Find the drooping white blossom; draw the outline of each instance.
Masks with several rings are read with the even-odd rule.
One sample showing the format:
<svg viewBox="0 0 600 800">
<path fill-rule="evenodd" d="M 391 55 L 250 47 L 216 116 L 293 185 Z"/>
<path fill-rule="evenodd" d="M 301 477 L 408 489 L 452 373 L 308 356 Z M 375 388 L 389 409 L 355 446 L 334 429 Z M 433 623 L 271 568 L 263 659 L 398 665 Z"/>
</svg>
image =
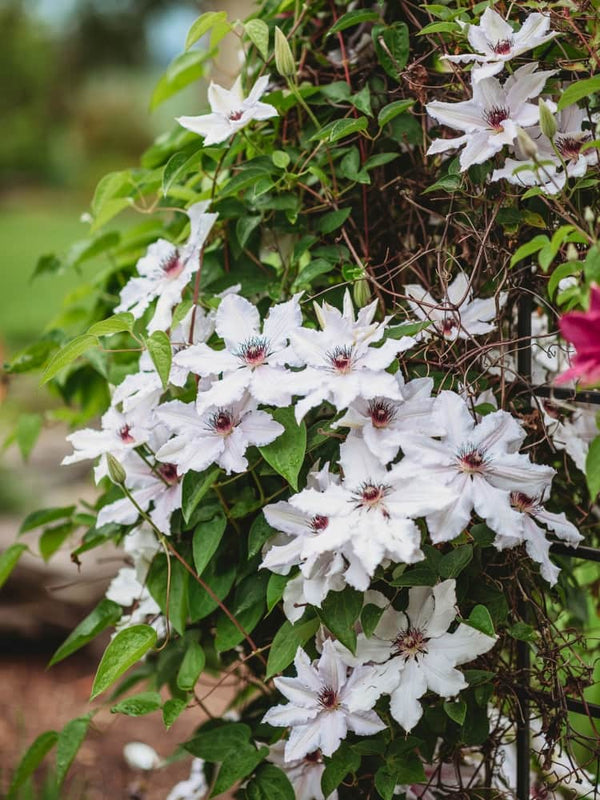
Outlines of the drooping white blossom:
<svg viewBox="0 0 600 800">
<path fill-rule="evenodd" d="M 290 703 L 271 708 L 263 718 L 264 722 L 274 726 L 290 727 L 290 734 L 285 746 L 285 761 L 291 762 L 303 759 L 309 754 L 319 750 L 326 756 L 332 756 L 350 730 L 362 736 L 371 736 L 387 727 L 372 709 L 379 694 L 375 684 L 376 669 L 369 667 L 357 667 L 348 674 L 347 666 L 337 652 L 330 639 L 324 643 L 321 659 L 313 665 L 305 652 L 299 647 L 294 661 L 297 677 L 280 677 L 273 679 L 277 688 Z"/>
<path fill-rule="evenodd" d="M 431 321 L 432 325 L 420 334 L 425 338 L 430 336 L 433 330 L 448 340 L 467 339 L 475 335 L 482 335 L 495 329 L 495 319 L 507 300 L 507 292 L 500 292 L 498 296 L 485 299 L 474 299 L 467 275 L 463 272 L 459 272 L 447 288 L 441 301 L 437 301 L 428 291 L 418 284 L 405 285 L 404 291 L 407 296 L 409 306 L 418 319 Z"/>
<path fill-rule="evenodd" d="M 391 678 L 393 685 L 391 691 L 384 687 L 383 691 L 390 694 L 390 709 L 393 717 L 407 732 L 413 729 L 422 715 L 420 698 L 429 690 L 445 698 L 452 698 L 468 685 L 463 675 L 456 667 L 468 662 L 491 649 L 497 640 L 461 623 L 452 633 L 448 631 L 456 617 L 456 582 L 451 578 L 433 587 L 412 587 L 409 591 L 409 601 L 405 612 L 397 611 L 390 603 L 385 609 L 371 637 L 367 638 L 363 632 L 358 635 L 356 653 L 354 657 L 347 653 L 344 657 L 350 664 L 372 662 L 386 665 L 386 669 L 380 673 L 383 687 Z"/>
<path fill-rule="evenodd" d="M 529 14 L 520 29 L 516 30 L 492 8 L 488 7 L 481 16 L 479 25 L 468 25 L 468 40 L 475 53 L 443 56 L 444 59 L 457 63 L 464 62 L 476 62 L 472 72 L 473 81 L 477 83 L 483 79 L 491 77 L 501 72 L 506 62 L 536 47 L 549 41 L 558 34 L 550 30 L 550 17 L 540 13 Z"/>
<path fill-rule="evenodd" d="M 522 492 L 514 491 L 511 495 L 511 505 L 522 515 L 522 535 L 526 550 L 531 559 L 540 564 L 540 572 L 550 585 L 555 585 L 560 570 L 549 558 L 551 544 L 546 537 L 546 533 L 540 525 L 544 526 L 551 531 L 568 546 L 575 547 L 581 542 L 583 538 L 574 525 L 567 520 L 564 513 L 553 513 L 544 509 L 540 498 L 531 497 Z"/>
<path fill-rule="evenodd" d="M 583 130 L 582 125 L 589 118 L 584 109 L 571 105 L 556 114 L 557 131 L 551 140 L 542 133 L 538 126 L 526 131 L 538 150 L 535 161 L 525 154 L 517 139 L 514 145 L 515 158 L 507 158 L 502 168 L 494 170 L 490 181 L 507 180 L 511 184 L 523 187 L 540 186 L 546 194 L 557 194 L 564 188 L 568 177 L 578 178 L 584 176 L 590 167 L 598 164 L 598 151 L 596 147 L 583 148 L 592 138 L 592 130 Z"/>
<path fill-rule="evenodd" d="M 433 387 L 433 380 L 429 378 L 418 378 L 406 383 L 399 371 L 395 376 L 402 399 L 398 400 L 382 397 L 375 397 L 369 400 L 359 399 L 354 401 L 343 416 L 333 427 L 347 427 L 361 435 L 366 445 L 374 456 L 383 464 L 387 464 L 395 459 L 403 439 L 408 435 L 415 433 L 423 433 L 434 435 L 443 433 L 442 429 L 436 429 L 432 419 L 433 401 L 431 394 Z"/>
<path fill-rule="evenodd" d="M 426 153 L 430 155 L 465 146 L 460 155 L 460 170 L 464 171 L 473 165 L 482 163 L 515 141 L 519 129 L 535 126 L 539 119 L 539 108 L 529 101 L 540 94 L 547 80 L 555 71 L 536 72 L 537 62 L 519 68 L 502 84 L 495 78 L 486 78 L 473 85 L 473 96 L 471 100 L 454 103 L 433 101 L 426 106 L 428 114 L 442 124 L 465 132 L 461 136 L 450 139 L 435 139 Z"/>
<path fill-rule="evenodd" d="M 398 340 L 388 339 L 379 344 L 385 336 L 386 320 L 380 323 L 373 322 L 377 304 L 373 303 L 360 310 L 355 320 L 351 299 L 348 293 L 344 299 L 343 313 L 326 303 L 315 308 L 321 331 L 301 327 L 291 334 L 292 346 L 306 368 L 296 374 L 296 393 L 305 395 L 295 406 L 296 417 L 299 422 L 310 409 L 325 401 L 332 403 L 339 410 L 346 409 L 356 398 L 371 399 L 380 395 L 397 401 L 402 399 L 397 382 L 386 370 L 399 353 L 411 348 L 416 341 L 411 337 L 405 336 Z"/>
<path fill-rule="evenodd" d="M 138 262 L 136 266 L 138 274 L 130 279 L 121 292 L 119 305 L 115 308 L 115 312 L 130 312 L 137 319 L 141 317 L 154 299 L 157 299 L 154 315 L 148 325 L 148 331 L 165 330 L 171 325 L 173 307 L 181 301 L 183 291 L 200 266 L 199 255 L 218 216 L 214 213 L 208 213 L 209 201 L 202 201 L 191 206 L 186 212 L 190 219 L 191 230 L 187 243 L 180 247 L 164 239 L 159 239 L 150 245 L 146 253 Z"/>
<path fill-rule="evenodd" d="M 569 404 L 563 403 L 555 399 L 548 401 L 542 398 L 538 398 L 547 432 L 556 448 L 565 451 L 571 458 L 578 469 L 585 473 L 587 456 L 591 442 L 598 436 L 597 409 L 591 404 L 578 403 L 575 408 L 570 408 Z"/>
<path fill-rule="evenodd" d="M 222 406 L 213 406 L 199 413 L 193 403 L 187 404 L 176 400 L 163 404 L 155 413 L 176 435 L 164 444 L 155 455 L 158 460 L 177 466 L 180 474 L 184 474 L 190 470 L 202 471 L 213 463 L 219 464 L 227 473 L 245 471 L 248 465 L 245 453 L 250 445 L 263 446 L 270 443 L 284 432 L 284 427 L 263 410 L 256 410 L 256 402 L 246 395 L 237 402 Z"/>
<path fill-rule="evenodd" d="M 211 113 L 198 116 L 184 116 L 177 118 L 177 122 L 185 128 L 203 137 L 205 146 L 217 144 L 225 141 L 254 120 L 262 121 L 279 115 L 272 105 L 259 101 L 269 85 L 269 75 L 262 76 L 255 83 L 248 97 L 244 97 L 240 75 L 229 90 L 211 81 L 208 91 L 208 97 Z"/>
<path fill-rule="evenodd" d="M 491 412 L 477 424 L 464 400 L 458 394 L 443 390 L 436 399 L 435 408 L 446 434 L 439 439 L 415 436 L 403 443 L 404 458 L 394 469 L 401 476 L 432 480 L 454 493 L 454 501 L 440 511 L 429 514 L 426 518 L 431 539 L 436 543 L 453 539 L 468 525 L 473 509 L 496 533 L 495 546 L 500 549 L 518 545 L 521 540 L 521 519 L 510 503 L 510 491 L 521 491 L 533 496 L 540 496 L 551 483 L 554 472 L 552 468 L 531 463 L 527 455 L 517 453 L 525 435 L 523 429 L 511 415 L 504 411 Z"/>
<path fill-rule="evenodd" d="M 222 377 L 218 380 L 214 380 L 206 390 L 198 393 L 197 404 L 199 411 L 214 405 L 221 405 L 238 401 L 246 391 L 258 402 L 279 406 L 290 405 L 296 382 L 293 375 L 286 369 L 286 364 L 299 364 L 298 360 L 288 341 L 292 334 L 301 324 L 302 317 L 297 295 L 290 300 L 273 306 L 265 319 L 261 330 L 259 313 L 255 306 L 241 296 L 230 294 L 222 299 L 216 315 L 216 332 L 225 342 L 225 349 L 216 350 L 205 344 L 198 344 L 187 349 L 175 356 L 173 364 L 204 377 L 215 374 Z"/>
<path fill-rule="evenodd" d="M 280 740 L 270 747 L 270 751 L 267 760 L 277 765 L 284 771 L 293 787 L 296 800 L 337 800 L 339 793 L 335 790 L 325 798 L 321 786 L 321 780 L 325 769 L 325 765 L 322 754 L 319 750 L 307 754 L 304 758 L 286 762 L 284 752 L 286 743 Z"/>
<path fill-rule="evenodd" d="M 191 766 L 190 775 L 188 779 L 181 781 L 174 786 L 167 796 L 166 800 L 203 800 L 207 797 L 210 788 L 204 772 L 204 761 L 199 758 L 193 758 Z"/>
</svg>

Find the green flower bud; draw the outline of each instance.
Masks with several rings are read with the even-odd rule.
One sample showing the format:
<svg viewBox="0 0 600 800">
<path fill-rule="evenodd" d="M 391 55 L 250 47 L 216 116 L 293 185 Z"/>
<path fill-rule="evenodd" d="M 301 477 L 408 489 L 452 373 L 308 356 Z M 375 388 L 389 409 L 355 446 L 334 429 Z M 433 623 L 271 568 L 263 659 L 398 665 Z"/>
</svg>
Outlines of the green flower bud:
<svg viewBox="0 0 600 800">
<path fill-rule="evenodd" d="M 126 478 L 126 471 L 117 459 L 112 454 L 108 453 L 106 457 L 107 458 L 108 472 L 111 480 L 118 485 L 124 485 Z"/>
<path fill-rule="evenodd" d="M 296 72 L 296 67 L 295 60 L 288 42 L 284 34 L 279 27 L 275 27 L 275 39 L 274 48 L 276 68 L 279 74 L 284 77 L 292 77 Z"/>
<path fill-rule="evenodd" d="M 517 128 L 517 141 L 525 157 L 530 159 L 537 160 L 539 151 L 536 144 L 526 131 L 521 128 Z"/>
<path fill-rule="evenodd" d="M 366 306 L 371 299 L 372 295 L 371 289 L 368 280 L 363 278 L 354 282 L 353 287 L 353 299 L 356 307 L 360 308 Z"/>
<path fill-rule="evenodd" d="M 540 127 L 542 132 L 548 139 L 552 140 L 557 131 L 557 124 L 554 116 L 547 103 L 542 99 L 540 99 L 538 105 L 540 117 Z"/>
</svg>

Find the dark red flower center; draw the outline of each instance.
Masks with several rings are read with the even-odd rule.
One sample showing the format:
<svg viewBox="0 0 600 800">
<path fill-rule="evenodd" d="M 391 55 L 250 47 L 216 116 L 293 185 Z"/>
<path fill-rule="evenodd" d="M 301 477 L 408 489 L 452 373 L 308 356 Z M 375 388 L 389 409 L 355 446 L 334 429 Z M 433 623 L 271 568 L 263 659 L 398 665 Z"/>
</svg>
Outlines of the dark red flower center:
<svg viewBox="0 0 600 800">
<path fill-rule="evenodd" d="M 242 117 L 244 112 L 241 110 L 231 111 L 228 117 L 229 121 L 239 121 Z"/>
<path fill-rule="evenodd" d="M 486 462 L 485 454 L 476 448 L 467 446 L 458 456 L 458 466 L 461 471 L 470 474 L 475 474 L 485 472 Z"/>
<path fill-rule="evenodd" d="M 378 428 L 386 428 L 395 416 L 395 410 L 392 404 L 387 401 L 380 399 L 376 399 L 369 402 L 368 411 L 373 427 Z"/>
<path fill-rule="evenodd" d="M 175 464 L 167 463 L 161 464 L 158 468 L 158 472 L 163 480 L 170 485 L 173 485 L 179 482 L 179 477 L 177 472 L 177 468 Z"/>
<path fill-rule="evenodd" d="M 397 637 L 394 642 L 394 655 L 398 655 L 402 656 L 406 659 L 415 657 L 421 654 L 427 653 L 427 639 L 422 631 L 409 627 L 406 631 L 402 631 Z"/>
<path fill-rule="evenodd" d="M 310 753 L 309 753 L 304 757 L 304 761 L 311 763 L 321 763 L 322 759 L 322 755 L 320 750 L 316 750 Z"/>
<path fill-rule="evenodd" d="M 506 55 L 510 53 L 512 46 L 511 40 L 505 39 L 506 40 L 501 40 L 492 45 L 491 48 L 496 54 L 501 55 Z"/>
<path fill-rule="evenodd" d="M 160 266 L 165 276 L 172 279 L 178 276 L 183 271 L 184 263 L 180 256 L 179 252 L 176 247 L 172 253 L 161 261 Z"/>
<path fill-rule="evenodd" d="M 131 426 L 126 424 L 117 432 L 122 441 L 127 444 L 131 444 L 135 442 L 134 438 L 131 434 Z"/>
<path fill-rule="evenodd" d="M 355 502 L 355 508 L 359 509 L 364 507 L 367 511 L 378 508 L 383 515 L 387 518 L 389 514 L 383 502 L 385 497 L 389 490 L 389 487 L 383 484 L 364 482 L 353 494 L 353 498 Z"/>
<path fill-rule="evenodd" d="M 459 326 L 455 318 L 451 317 L 446 317 L 442 320 L 441 327 L 441 331 L 443 335 L 450 335 L 455 328 Z"/>
<path fill-rule="evenodd" d="M 337 708 L 338 704 L 338 697 L 336 691 L 329 687 L 324 687 L 319 694 L 318 698 L 319 702 L 324 709 L 329 710 L 333 710 Z"/>
<path fill-rule="evenodd" d="M 510 496 L 511 505 L 518 510 L 525 513 L 531 512 L 535 508 L 536 502 L 533 498 L 521 492 L 512 492 Z"/>
<path fill-rule="evenodd" d="M 215 432 L 221 436 L 225 436 L 230 434 L 235 426 L 233 415 L 228 411 L 224 409 L 221 409 L 212 415 L 210 421 L 210 425 Z"/>
<path fill-rule="evenodd" d="M 493 106 L 485 112 L 484 119 L 492 130 L 499 132 L 503 130 L 503 122 L 509 118 L 510 114 L 509 109 L 497 106 Z"/>
<path fill-rule="evenodd" d="M 339 346 L 329 353 L 327 355 L 331 364 L 335 371 L 344 374 L 348 373 L 352 370 L 353 356 L 353 346 Z"/>
<path fill-rule="evenodd" d="M 582 140 L 572 137 L 565 136 L 563 137 L 557 137 L 555 143 L 558 150 L 562 157 L 566 160 L 573 159 L 577 159 L 581 153 L 581 149 L 584 143 Z"/>
<path fill-rule="evenodd" d="M 250 367 L 254 367 L 262 365 L 265 361 L 269 354 L 267 338 L 258 336 L 252 337 L 242 344 L 240 346 L 236 354 L 241 359 Z"/>
<path fill-rule="evenodd" d="M 324 530 L 328 527 L 329 523 L 329 517 L 316 514 L 312 519 L 310 523 L 311 528 L 315 532 L 320 532 Z"/>
</svg>

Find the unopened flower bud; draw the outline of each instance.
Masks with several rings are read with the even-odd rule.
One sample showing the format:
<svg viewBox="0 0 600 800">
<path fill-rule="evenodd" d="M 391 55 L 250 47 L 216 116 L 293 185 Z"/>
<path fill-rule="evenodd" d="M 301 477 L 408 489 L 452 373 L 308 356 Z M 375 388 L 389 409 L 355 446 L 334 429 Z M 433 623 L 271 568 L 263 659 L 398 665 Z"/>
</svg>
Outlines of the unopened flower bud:
<svg viewBox="0 0 600 800">
<path fill-rule="evenodd" d="M 353 287 L 353 297 L 356 307 L 361 308 L 367 305 L 371 298 L 371 289 L 368 281 L 363 278 L 354 282 Z"/>
<path fill-rule="evenodd" d="M 296 63 L 287 39 L 279 27 L 275 27 L 275 34 L 274 48 L 276 68 L 279 74 L 284 77 L 292 77 L 296 72 Z"/>
<path fill-rule="evenodd" d="M 567 261 L 579 261 L 579 255 L 577 249 L 573 243 L 569 243 L 567 247 L 566 253 L 566 257 Z"/>
<path fill-rule="evenodd" d="M 126 471 L 120 463 L 111 453 L 107 453 L 107 460 L 108 472 L 111 480 L 118 485 L 124 485 L 126 478 Z"/>
<path fill-rule="evenodd" d="M 591 207 L 586 205 L 583 215 L 586 222 L 591 225 L 595 222 L 595 215 Z"/>
<path fill-rule="evenodd" d="M 536 144 L 526 131 L 521 128 L 517 128 L 517 141 L 525 157 L 531 159 L 536 160 L 538 156 L 538 149 Z"/>
<path fill-rule="evenodd" d="M 123 750 L 123 756 L 128 766 L 134 769 L 149 771 L 161 767 L 164 762 L 155 750 L 150 746 L 141 742 L 131 742 L 126 744 Z"/>
<path fill-rule="evenodd" d="M 540 128 L 542 132 L 548 139 L 552 140 L 557 131 L 557 125 L 556 120 L 547 103 L 542 99 L 540 99 L 538 104 L 540 120 Z"/>
</svg>

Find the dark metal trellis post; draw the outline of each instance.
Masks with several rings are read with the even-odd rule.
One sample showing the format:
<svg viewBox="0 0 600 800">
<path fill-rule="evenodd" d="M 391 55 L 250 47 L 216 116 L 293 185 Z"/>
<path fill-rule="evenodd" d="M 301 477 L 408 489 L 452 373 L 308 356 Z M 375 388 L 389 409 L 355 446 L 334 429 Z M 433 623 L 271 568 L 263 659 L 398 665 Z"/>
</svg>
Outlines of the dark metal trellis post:
<svg viewBox="0 0 600 800">
<path fill-rule="evenodd" d="M 522 683 L 517 692 L 519 703 L 519 716 L 516 722 L 516 746 L 517 750 L 516 789 L 517 800 L 530 800 L 530 711 L 529 688 L 530 666 L 530 645 L 524 641 L 517 641 L 517 668 L 519 677 Z M 532 302 L 530 292 L 523 292 L 519 300 L 518 315 L 518 350 L 517 359 L 519 375 L 531 385 L 532 366 L 531 327 Z M 600 404 L 600 391 L 585 391 L 576 393 L 572 390 L 545 386 L 533 386 L 532 393 L 541 397 L 564 399 L 569 399 L 574 402 Z M 551 544 L 551 552 L 557 555 L 591 561 L 600 562 L 600 549 L 582 545 L 576 551 L 559 542 Z M 600 706 L 570 698 L 566 698 L 567 709 L 574 712 L 586 714 L 596 719 L 600 719 Z M 527 603 L 524 597 L 519 600 L 519 611 L 524 620 L 527 616 Z"/>
</svg>

